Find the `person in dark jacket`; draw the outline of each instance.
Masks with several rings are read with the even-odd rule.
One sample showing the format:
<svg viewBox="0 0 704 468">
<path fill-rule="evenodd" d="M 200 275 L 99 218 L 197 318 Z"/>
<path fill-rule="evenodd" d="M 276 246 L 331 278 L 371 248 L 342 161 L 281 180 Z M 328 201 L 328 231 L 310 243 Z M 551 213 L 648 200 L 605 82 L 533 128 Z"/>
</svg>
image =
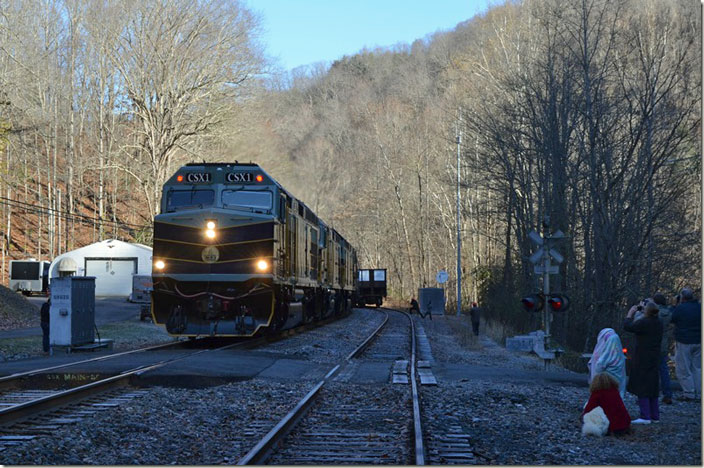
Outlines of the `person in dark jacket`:
<svg viewBox="0 0 704 468">
<path fill-rule="evenodd" d="M 701 304 L 695 300 L 692 290 L 688 288 L 683 288 L 680 294 L 680 303 L 673 309 L 671 323 L 675 325 L 674 334 L 676 350 L 675 361 L 677 378 L 684 392 L 684 399 L 699 399 L 701 395 Z"/>
<path fill-rule="evenodd" d="M 666 404 L 672 404 L 672 393 L 670 375 L 668 364 L 669 358 L 669 351 L 670 337 L 671 333 L 669 332 L 672 313 L 672 308 L 667 305 L 666 297 L 661 293 L 657 293 L 653 296 L 653 300 L 659 308 L 658 316 L 663 325 L 663 337 L 661 343 L 659 371 L 661 389 L 663 396 L 662 402 Z"/>
<path fill-rule="evenodd" d="M 470 311 L 471 321 L 474 334 L 477 336 L 479 335 L 479 331 L 480 319 L 481 310 L 476 302 L 473 302 Z"/>
<path fill-rule="evenodd" d="M 43 351 L 48 353 L 50 349 L 49 344 L 49 340 L 50 306 L 50 302 L 51 296 L 49 296 L 46 302 L 41 306 L 40 313 L 40 322 L 43 334 Z"/>
<path fill-rule="evenodd" d="M 419 303 L 418 302 L 415 298 L 412 298 L 410 302 L 411 306 L 409 313 L 412 315 L 414 311 L 420 315 Z"/>
<path fill-rule="evenodd" d="M 648 300 L 644 307 L 644 317 L 638 321 L 634 320 L 634 316 L 638 309 L 634 305 L 629 311 L 623 323 L 624 330 L 632 332 L 636 335 L 636 345 L 632 360 L 631 371 L 627 385 L 627 390 L 638 397 L 638 401 L 640 412 L 640 417 L 631 423 L 636 424 L 649 424 L 653 421 L 658 422 L 660 418 L 658 401 L 659 389 L 659 373 L 660 351 L 663 329 L 662 323 L 658 317 L 659 309 L 655 303 Z"/>
</svg>

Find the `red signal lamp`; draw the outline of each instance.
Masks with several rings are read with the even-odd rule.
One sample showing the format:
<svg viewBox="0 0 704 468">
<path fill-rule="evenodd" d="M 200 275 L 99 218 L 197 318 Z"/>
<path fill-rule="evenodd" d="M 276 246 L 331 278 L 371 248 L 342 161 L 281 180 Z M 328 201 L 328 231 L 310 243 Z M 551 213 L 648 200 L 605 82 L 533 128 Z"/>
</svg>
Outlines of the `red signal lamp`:
<svg viewBox="0 0 704 468">
<path fill-rule="evenodd" d="M 256 182 L 261 183 L 263 180 L 263 176 L 261 174 L 257 174 L 255 178 Z"/>
<path fill-rule="evenodd" d="M 524 308 L 527 312 L 537 312 L 543 309 L 544 304 L 544 300 L 541 294 L 532 294 L 521 299 L 522 304 Z"/>
<path fill-rule="evenodd" d="M 625 355 L 626 353 L 627 355 L 628 349 L 624 347 L 622 350 L 622 351 Z"/>
<path fill-rule="evenodd" d="M 183 181 L 184 177 L 183 175 L 177 175 L 176 179 L 179 183 Z"/>
<path fill-rule="evenodd" d="M 569 299 L 566 295 L 560 294 L 554 294 L 556 295 L 551 295 L 547 302 L 549 303 L 553 311 L 557 312 L 561 312 L 567 310 L 569 306 Z"/>
</svg>

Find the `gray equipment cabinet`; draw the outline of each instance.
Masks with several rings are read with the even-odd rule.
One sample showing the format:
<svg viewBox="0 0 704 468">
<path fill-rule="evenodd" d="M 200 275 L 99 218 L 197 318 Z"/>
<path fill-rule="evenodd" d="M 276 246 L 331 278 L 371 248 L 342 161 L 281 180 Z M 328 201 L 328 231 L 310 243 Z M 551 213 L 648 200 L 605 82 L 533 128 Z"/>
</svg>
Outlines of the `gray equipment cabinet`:
<svg viewBox="0 0 704 468">
<path fill-rule="evenodd" d="M 51 289 L 50 328 L 50 346 L 76 346 L 95 342 L 95 277 L 71 277 L 52 278 Z"/>
<path fill-rule="evenodd" d="M 445 300 L 444 289 L 440 288 L 420 288 L 418 291 L 418 300 L 421 312 L 424 315 L 429 312 L 433 315 L 443 315 L 445 310 Z"/>
</svg>

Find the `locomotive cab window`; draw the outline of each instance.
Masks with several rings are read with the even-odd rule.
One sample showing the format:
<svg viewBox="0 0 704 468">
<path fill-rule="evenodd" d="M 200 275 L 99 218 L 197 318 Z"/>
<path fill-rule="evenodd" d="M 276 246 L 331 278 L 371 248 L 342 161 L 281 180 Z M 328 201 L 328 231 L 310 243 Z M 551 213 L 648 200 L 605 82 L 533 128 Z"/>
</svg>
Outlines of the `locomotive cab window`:
<svg viewBox="0 0 704 468">
<path fill-rule="evenodd" d="M 197 207 L 203 207 L 212 206 L 214 201 L 214 190 L 173 190 L 168 192 L 167 197 L 167 202 L 166 211 L 169 212 L 179 209 Z"/>
<path fill-rule="evenodd" d="M 232 190 L 224 190 L 222 194 L 222 202 L 224 207 L 238 207 L 247 208 L 255 210 L 272 210 L 272 193 L 269 191 Z"/>
</svg>

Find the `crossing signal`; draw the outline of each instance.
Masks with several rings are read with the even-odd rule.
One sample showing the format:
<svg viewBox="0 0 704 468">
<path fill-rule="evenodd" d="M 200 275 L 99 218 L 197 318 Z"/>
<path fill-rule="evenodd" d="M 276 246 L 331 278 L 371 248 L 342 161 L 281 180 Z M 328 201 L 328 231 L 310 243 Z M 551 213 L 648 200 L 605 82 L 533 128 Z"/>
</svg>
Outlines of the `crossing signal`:
<svg viewBox="0 0 704 468">
<path fill-rule="evenodd" d="M 561 312 L 566 311 L 569 307 L 570 302 L 568 297 L 563 294 L 554 294 L 549 297 L 548 301 L 547 301 L 553 311 L 557 312 Z"/>
<path fill-rule="evenodd" d="M 542 294 L 534 294 L 525 297 L 521 299 L 522 304 L 524 308 L 527 312 L 538 312 L 542 310 L 544 305 L 544 299 Z"/>
</svg>

